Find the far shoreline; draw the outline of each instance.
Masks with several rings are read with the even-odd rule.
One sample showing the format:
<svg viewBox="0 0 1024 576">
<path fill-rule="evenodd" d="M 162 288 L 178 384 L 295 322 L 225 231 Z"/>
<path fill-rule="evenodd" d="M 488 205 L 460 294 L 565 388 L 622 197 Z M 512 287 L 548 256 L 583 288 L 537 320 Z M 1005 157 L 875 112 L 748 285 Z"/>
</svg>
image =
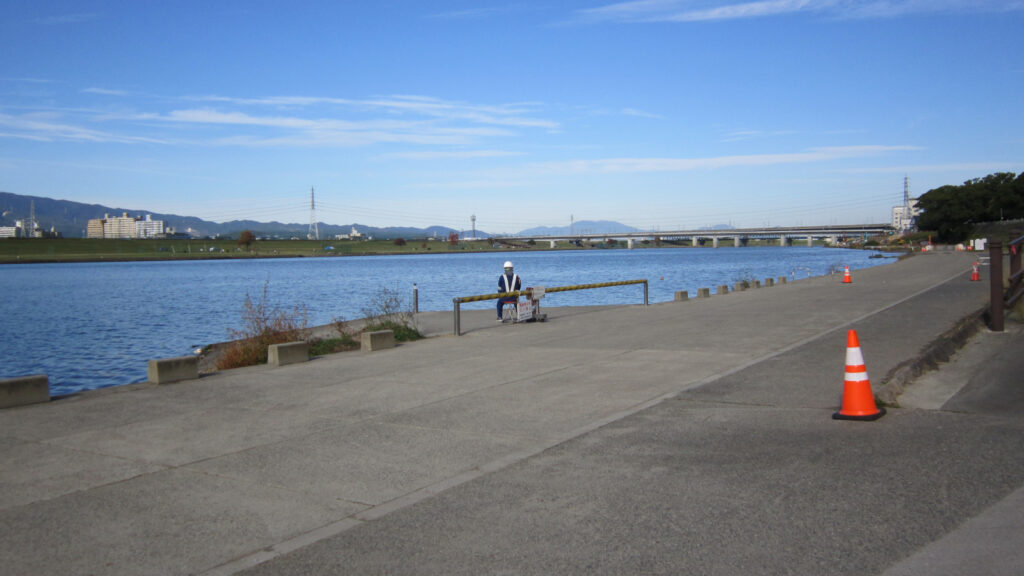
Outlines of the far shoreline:
<svg viewBox="0 0 1024 576">
<path fill-rule="evenodd" d="M 674 248 L 701 249 L 719 249 L 712 246 L 694 246 L 674 244 L 666 242 L 660 246 L 644 245 L 628 248 L 624 245 L 609 246 L 605 245 L 577 246 L 567 243 L 555 247 L 523 246 L 512 246 L 504 248 L 483 247 L 463 248 L 433 250 L 429 247 L 422 249 L 414 247 L 396 246 L 388 250 L 368 250 L 356 252 L 348 245 L 345 250 L 333 251 L 315 250 L 311 251 L 278 253 L 229 251 L 223 248 L 209 252 L 191 252 L 187 255 L 150 253 L 138 254 L 104 254 L 96 255 L 82 254 L 80 258 L 70 252 L 54 254 L 52 247 L 48 254 L 5 254 L 0 249 L 0 264 L 60 264 L 122 262 L 164 262 L 242 260 L 268 260 L 294 258 L 339 258 L 371 256 L 447 255 L 473 253 L 510 253 L 609 250 L 640 250 Z M 871 250 L 885 252 L 913 252 L 913 246 L 865 245 L 832 246 L 824 243 L 814 243 L 813 248 L 837 248 Z M 769 243 L 758 243 L 740 248 L 753 248 L 780 247 Z M 65 243 L 83 239 L 63 239 Z M 25 242 L 45 242 L 45 240 L 25 240 Z M 5 247 L 5 241 L 0 241 L 0 248 Z M 733 246 L 722 246 L 718 248 L 737 248 Z M 794 244 L 788 247 L 806 247 Z"/>
</svg>

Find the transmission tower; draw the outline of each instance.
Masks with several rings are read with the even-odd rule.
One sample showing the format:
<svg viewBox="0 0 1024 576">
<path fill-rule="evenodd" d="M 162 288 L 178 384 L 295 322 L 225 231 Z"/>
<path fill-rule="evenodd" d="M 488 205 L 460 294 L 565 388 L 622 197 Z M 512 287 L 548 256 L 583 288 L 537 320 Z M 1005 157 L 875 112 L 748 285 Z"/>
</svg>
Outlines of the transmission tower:
<svg viewBox="0 0 1024 576">
<path fill-rule="evenodd" d="M 309 231 L 306 238 L 313 240 L 319 240 L 318 223 L 317 225 L 315 214 L 315 207 L 314 190 L 311 186 L 310 207 L 310 220 Z"/>
<path fill-rule="evenodd" d="M 35 238 L 35 231 L 38 226 L 36 221 L 36 217 L 34 207 L 34 200 L 30 200 L 30 214 L 29 219 L 26 226 L 28 233 L 28 237 Z"/>
</svg>

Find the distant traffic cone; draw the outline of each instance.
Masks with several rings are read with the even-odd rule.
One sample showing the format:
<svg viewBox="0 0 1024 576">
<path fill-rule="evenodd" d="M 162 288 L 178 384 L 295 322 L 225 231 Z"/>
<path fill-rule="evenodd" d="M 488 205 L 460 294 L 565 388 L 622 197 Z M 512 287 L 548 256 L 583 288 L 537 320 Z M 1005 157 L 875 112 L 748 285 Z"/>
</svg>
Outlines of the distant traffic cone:
<svg viewBox="0 0 1024 576">
<path fill-rule="evenodd" d="M 845 266 L 844 274 L 843 278 L 842 283 L 847 284 L 852 283 L 852 279 L 850 273 L 849 266 Z"/>
<path fill-rule="evenodd" d="M 979 266 L 978 262 L 974 262 L 970 279 L 970 281 L 980 281 Z"/>
<path fill-rule="evenodd" d="M 856 331 L 849 329 L 848 334 L 844 387 L 841 410 L 833 414 L 833 419 L 874 421 L 886 413 L 884 408 L 877 407 L 871 390 L 870 383 Z"/>
</svg>

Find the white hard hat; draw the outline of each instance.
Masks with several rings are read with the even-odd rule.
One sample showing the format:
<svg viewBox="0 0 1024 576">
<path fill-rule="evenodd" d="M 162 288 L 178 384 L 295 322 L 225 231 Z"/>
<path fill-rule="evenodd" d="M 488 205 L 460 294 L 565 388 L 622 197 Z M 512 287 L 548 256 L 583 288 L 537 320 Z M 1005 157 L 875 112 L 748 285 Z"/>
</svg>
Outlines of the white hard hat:
<svg viewBox="0 0 1024 576">
<path fill-rule="evenodd" d="M 509 261 L 506 261 L 503 267 L 506 268 L 513 268 L 513 264 Z"/>
</svg>

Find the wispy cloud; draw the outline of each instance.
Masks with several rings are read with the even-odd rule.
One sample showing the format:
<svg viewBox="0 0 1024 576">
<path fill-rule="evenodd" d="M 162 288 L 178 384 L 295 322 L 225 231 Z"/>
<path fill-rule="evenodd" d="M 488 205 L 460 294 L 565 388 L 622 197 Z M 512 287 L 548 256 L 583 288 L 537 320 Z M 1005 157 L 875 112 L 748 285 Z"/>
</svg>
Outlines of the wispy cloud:
<svg viewBox="0 0 1024 576">
<path fill-rule="evenodd" d="M 499 150 L 456 150 L 452 151 L 438 150 L 432 151 L 418 151 L 380 155 L 379 158 L 394 158 L 423 160 L 442 159 L 496 158 L 522 156 L 524 153 Z"/>
<path fill-rule="evenodd" d="M 265 106 L 287 108 L 297 108 L 324 105 L 343 107 L 371 112 L 378 111 L 390 114 L 412 114 L 447 120 L 463 120 L 481 124 L 489 124 L 518 127 L 558 129 L 558 122 L 532 116 L 539 104 L 525 103 L 498 105 L 480 105 L 457 101 L 450 101 L 432 97 L 415 95 L 391 95 L 368 99 L 348 99 L 324 97 L 292 96 L 283 96 L 252 98 L 237 98 L 218 96 L 189 97 L 190 100 L 252 106 Z"/>
<path fill-rule="evenodd" d="M 705 169 L 715 169 L 744 166 L 760 166 L 820 162 L 879 155 L 887 153 L 919 150 L 916 146 L 863 145 L 861 146 L 831 147 L 814 148 L 803 152 L 751 155 L 726 156 L 703 158 L 618 158 L 544 163 L 536 165 L 540 171 L 555 173 L 632 173 L 655 172 L 678 172 Z"/>
<path fill-rule="evenodd" d="M 120 90 L 108 89 L 96 87 L 92 87 L 81 90 L 82 93 L 122 97 L 131 95 L 131 93 L 126 91 Z"/>
<path fill-rule="evenodd" d="M 984 162 L 917 165 L 906 165 L 845 169 L 838 172 L 850 174 L 917 174 L 932 173 L 965 172 L 976 173 L 987 172 L 991 173 L 1003 171 L 1014 172 L 1020 171 L 1022 166 L 1020 162 L 1007 162 L 988 161 Z"/>
<path fill-rule="evenodd" d="M 1024 10 L 1024 4 L 1019 0 L 764 0 L 749 2 L 722 0 L 635 0 L 578 11 L 578 16 L 585 21 L 604 21 L 634 23 L 718 21 L 757 18 L 799 13 L 813 13 L 834 18 L 891 18 L 915 14 L 938 13 L 965 13 L 1019 11 Z"/>
<path fill-rule="evenodd" d="M 798 133 L 792 130 L 776 130 L 772 131 L 754 130 L 737 130 L 724 134 L 721 139 L 721 142 L 735 142 L 791 135 Z"/>
<path fill-rule="evenodd" d="M 664 117 L 660 115 L 636 109 L 632 108 L 627 108 L 620 110 L 623 115 L 639 117 L 653 119 L 663 119 Z"/>
<path fill-rule="evenodd" d="M 30 114 L 17 116 L 0 113 L 0 129 L 6 129 L 0 136 L 5 137 L 44 142 L 63 141 L 71 141 L 101 143 L 163 143 L 160 139 L 141 136 L 127 136 L 88 128 L 64 122 L 54 116 L 41 114 Z"/>
<path fill-rule="evenodd" d="M 477 149 L 483 140 L 516 136 L 521 131 L 534 129 L 557 130 L 560 123 L 537 116 L 541 106 L 533 103 L 486 105 L 457 102 L 422 96 L 398 95 L 359 100 L 309 96 L 242 98 L 215 96 L 180 98 L 151 98 L 160 106 L 176 102 L 203 105 L 162 111 L 84 110 L 29 109 L 25 114 L 0 116 L 0 127 L 7 127 L 0 137 L 46 141 L 153 142 L 215 146 L 275 147 L 346 147 L 382 144 L 402 144 Z M 138 96 L 126 92 L 91 86 L 80 92 L 111 96 Z"/>
</svg>

